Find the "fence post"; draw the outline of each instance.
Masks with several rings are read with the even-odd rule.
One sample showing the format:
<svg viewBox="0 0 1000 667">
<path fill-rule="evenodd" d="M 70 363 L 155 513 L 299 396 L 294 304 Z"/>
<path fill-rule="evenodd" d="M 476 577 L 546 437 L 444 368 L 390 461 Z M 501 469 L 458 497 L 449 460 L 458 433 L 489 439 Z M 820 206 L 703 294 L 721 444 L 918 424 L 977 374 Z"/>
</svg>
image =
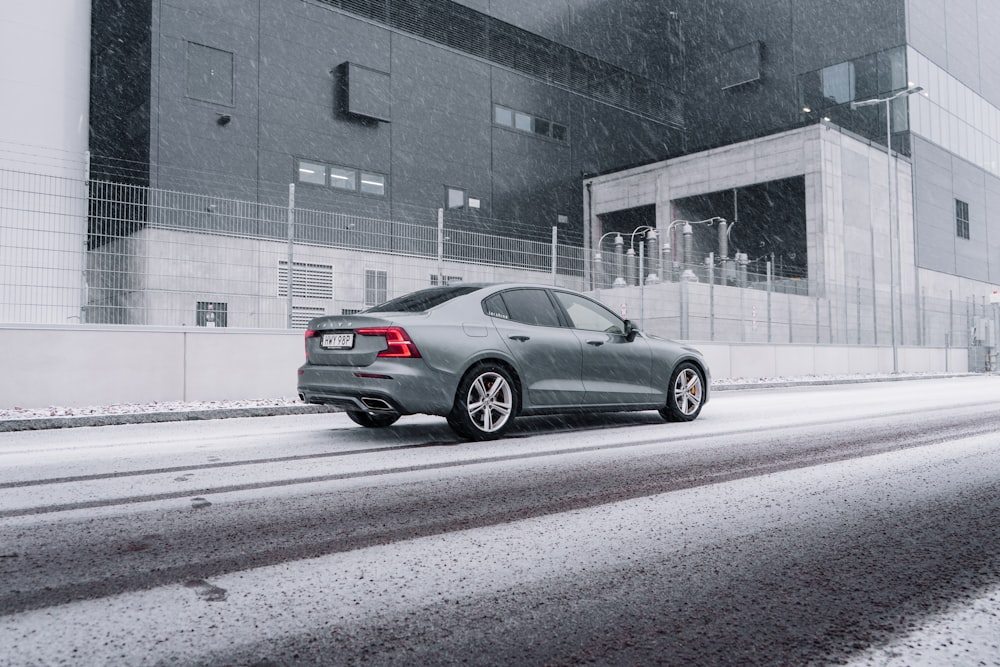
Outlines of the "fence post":
<svg viewBox="0 0 1000 667">
<path fill-rule="evenodd" d="M 746 340 L 745 308 L 744 299 L 744 294 L 746 290 L 745 285 L 740 285 L 740 288 L 738 289 L 740 302 L 740 324 L 741 342 L 745 342 Z"/>
<path fill-rule="evenodd" d="M 443 269 L 444 239 L 444 208 L 437 208 L 437 263 L 438 285 L 443 285 Z"/>
<path fill-rule="evenodd" d="M 790 293 L 786 295 L 787 310 L 788 318 L 788 335 L 790 344 L 794 342 L 793 337 L 793 311 L 792 296 Z"/>
<path fill-rule="evenodd" d="M 89 299 L 90 299 L 88 283 L 88 234 L 83 234 L 81 251 L 83 259 L 80 280 L 80 311 L 79 322 L 84 323 L 88 322 Z M 85 200 L 84 204 L 87 215 L 91 215 L 91 153 L 88 149 L 84 154 L 85 158 L 83 180 L 83 189 L 82 193 Z"/>
<path fill-rule="evenodd" d="M 921 302 L 920 325 L 920 334 L 918 344 L 922 346 L 927 345 L 926 316 L 926 288 L 921 285 Z"/>
<path fill-rule="evenodd" d="M 709 298 L 710 312 L 709 310 L 710 330 L 710 341 L 715 341 L 715 311 L 714 290 L 715 284 L 714 261 L 714 252 L 708 254 L 707 260 L 708 266 Z"/>
<path fill-rule="evenodd" d="M 948 290 L 948 339 L 953 346 L 955 339 L 955 292 L 952 290 Z"/>
<path fill-rule="evenodd" d="M 551 270 L 552 284 L 555 285 L 557 281 L 557 252 L 558 230 L 558 226 L 554 225 L 552 226 L 551 247 Z"/>
<path fill-rule="evenodd" d="M 770 260 L 766 264 L 767 303 L 767 327 L 768 333 L 767 342 L 772 343 L 772 264 Z"/>
<path fill-rule="evenodd" d="M 683 340 L 687 340 L 689 336 L 689 324 L 688 320 L 689 316 L 689 282 L 681 279 L 678 283 L 681 293 L 681 307 L 680 328 L 681 326 L 680 337 Z"/>
<path fill-rule="evenodd" d="M 827 300 L 828 309 L 828 328 L 829 344 L 834 344 L 833 327 L 832 298 Z M 838 334 L 836 338 L 839 342 L 839 326 L 838 329 Z M 844 328 L 846 329 L 846 323 Z M 845 334 L 846 337 L 846 330 Z"/>
<path fill-rule="evenodd" d="M 640 243 L 639 249 L 638 268 L 639 272 L 638 277 L 640 292 L 640 311 L 639 328 L 644 330 L 644 289 L 645 285 L 644 268 L 644 262 L 645 254 L 644 249 L 645 245 L 645 241 Z"/>
<path fill-rule="evenodd" d="M 862 341 L 861 312 L 862 310 L 861 303 L 861 296 L 862 294 L 860 284 L 860 278 L 856 278 L 856 291 L 857 313 L 857 344 L 860 345 Z"/>
<path fill-rule="evenodd" d="M 816 332 L 816 344 L 819 345 L 821 337 L 820 308 L 820 301 L 817 295 L 815 303 L 815 310 Z"/>
<path fill-rule="evenodd" d="M 287 329 L 293 329 L 293 271 L 294 249 L 294 218 L 295 196 L 295 184 L 290 182 L 289 187 L 287 218 Z"/>
</svg>

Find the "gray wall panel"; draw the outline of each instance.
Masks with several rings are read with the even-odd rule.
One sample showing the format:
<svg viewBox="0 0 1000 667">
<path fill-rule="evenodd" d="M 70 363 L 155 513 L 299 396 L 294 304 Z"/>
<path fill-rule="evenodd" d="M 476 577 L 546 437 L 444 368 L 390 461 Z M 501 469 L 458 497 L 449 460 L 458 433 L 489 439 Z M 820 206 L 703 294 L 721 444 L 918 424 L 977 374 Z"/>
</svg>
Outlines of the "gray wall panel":
<svg viewBox="0 0 1000 667">
<path fill-rule="evenodd" d="M 914 140 L 914 172 L 915 234 L 918 266 L 981 281 L 996 280 L 1000 246 L 1000 180 L 917 136 Z M 970 223 L 970 240 L 959 238 L 956 232 L 955 198 L 969 203 Z"/>
<path fill-rule="evenodd" d="M 979 27 L 977 6 L 980 0 L 947 0 L 946 26 L 947 60 L 946 67 L 950 73 L 975 91 L 980 90 L 979 52 Z"/>
<path fill-rule="evenodd" d="M 990 174 L 985 174 L 985 204 L 986 208 L 985 215 L 986 223 L 984 232 L 986 239 L 988 274 L 988 281 L 1000 286 L 1000 180 Z"/>
<path fill-rule="evenodd" d="M 980 94 L 994 105 L 1000 107 L 1000 40 L 997 35 L 1000 30 L 1000 3 L 993 0 L 982 0 L 978 6 L 980 89 Z"/>
<path fill-rule="evenodd" d="M 986 231 L 987 230 L 985 176 L 984 172 L 961 159 L 953 156 L 953 187 L 954 197 L 968 203 L 969 207 L 970 239 L 955 238 L 956 262 L 960 275 L 985 282 L 988 278 L 988 256 Z M 952 226 L 954 227 L 955 214 L 952 210 Z"/>
<path fill-rule="evenodd" d="M 947 63 L 946 12 L 944 5 L 940 0 L 907 0 L 907 40 L 910 45 L 930 59 L 943 67 Z"/>
</svg>

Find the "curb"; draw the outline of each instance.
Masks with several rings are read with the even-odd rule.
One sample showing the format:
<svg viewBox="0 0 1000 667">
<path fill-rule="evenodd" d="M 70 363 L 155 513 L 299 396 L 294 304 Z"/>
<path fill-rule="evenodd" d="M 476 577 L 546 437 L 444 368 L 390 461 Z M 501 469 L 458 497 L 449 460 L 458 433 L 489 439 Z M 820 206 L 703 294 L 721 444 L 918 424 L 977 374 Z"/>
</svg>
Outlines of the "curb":
<svg viewBox="0 0 1000 667">
<path fill-rule="evenodd" d="M 0 420 L 0 433 L 67 428 L 123 425 L 186 421 L 196 421 L 220 419 L 330 413 L 339 412 L 339 408 L 322 405 L 304 405 L 225 408 L 202 410 L 72 416 L 61 417 Z M 864 378 L 831 379 L 817 378 L 813 380 L 764 381 L 757 383 L 713 383 L 710 388 L 712 392 L 819 386 L 952 378 L 982 375 L 978 373 L 955 373 L 912 376 L 885 376 Z"/>
<path fill-rule="evenodd" d="M 204 410 L 93 415 L 12 420 L 0 420 L 0 432 L 8 432 L 84 427 L 155 423 L 166 422 L 213 420 L 218 419 L 313 414 L 339 411 L 338 409 L 320 405 L 294 405 L 288 406 L 254 407 L 244 408 L 223 408 Z"/>
<path fill-rule="evenodd" d="M 747 390 L 781 388 L 789 388 L 811 386 L 820 386 L 890 382 L 921 380 L 943 379 L 983 375 L 979 373 L 955 373 L 953 374 L 940 374 L 913 376 L 888 376 L 865 378 L 828 379 L 818 378 L 814 380 L 765 381 L 753 384 L 745 383 L 735 383 L 727 384 L 723 381 L 717 384 L 713 383 L 711 387 L 711 392 L 722 391 Z"/>
</svg>

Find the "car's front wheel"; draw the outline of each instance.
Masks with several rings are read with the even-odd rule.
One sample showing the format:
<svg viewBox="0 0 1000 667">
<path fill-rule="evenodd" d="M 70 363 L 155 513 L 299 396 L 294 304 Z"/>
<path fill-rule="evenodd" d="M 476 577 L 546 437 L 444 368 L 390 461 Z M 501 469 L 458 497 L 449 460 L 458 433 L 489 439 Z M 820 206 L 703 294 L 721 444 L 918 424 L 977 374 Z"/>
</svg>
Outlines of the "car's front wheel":
<svg viewBox="0 0 1000 667">
<path fill-rule="evenodd" d="M 703 403 L 705 389 L 703 376 L 697 366 L 690 362 L 681 362 L 674 370 L 671 376 L 666 406 L 658 411 L 665 420 L 672 422 L 693 421 L 699 414 Z"/>
<path fill-rule="evenodd" d="M 449 424 L 459 435 L 474 440 L 488 440 L 502 437 L 511 425 L 518 408 L 518 399 L 516 387 L 510 373 L 502 366 L 495 364 L 483 364 L 470 369 L 463 378 L 458 387 L 453 408 L 447 419 Z"/>
<path fill-rule="evenodd" d="M 369 428 L 382 428 L 387 427 L 393 424 L 399 419 L 400 415 L 392 412 L 384 413 L 373 413 L 349 410 L 346 415 L 357 424 Z"/>
</svg>

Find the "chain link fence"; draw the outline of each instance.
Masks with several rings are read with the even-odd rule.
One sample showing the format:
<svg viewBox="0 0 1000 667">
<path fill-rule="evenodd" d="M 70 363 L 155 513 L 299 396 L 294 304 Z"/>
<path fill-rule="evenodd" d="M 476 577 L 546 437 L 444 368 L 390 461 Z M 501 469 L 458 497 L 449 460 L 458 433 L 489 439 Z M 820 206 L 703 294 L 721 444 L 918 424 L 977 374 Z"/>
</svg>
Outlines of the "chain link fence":
<svg viewBox="0 0 1000 667">
<path fill-rule="evenodd" d="M 401 221 L 298 208 L 290 186 L 287 205 L 280 206 L 96 180 L 73 179 L 0 169 L 0 323 L 230 327 L 271 329 L 304 327 L 309 318 L 326 313 L 353 313 L 414 289 L 456 281 L 512 281 L 558 285 L 591 292 L 616 310 L 621 309 L 652 333 L 683 339 L 734 342 L 933 346 L 995 349 L 1000 317 L 987 289 L 942 295 L 896 293 L 858 277 L 852 284 L 817 284 L 804 277 L 775 275 L 770 264 L 763 274 L 729 260 L 678 264 L 646 252 L 645 242 L 599 254 L 559 242 L 557 227 L 550 239 L 505 237 L 448 225 L 442 211 L 426 210 Z"/>
</svg>

